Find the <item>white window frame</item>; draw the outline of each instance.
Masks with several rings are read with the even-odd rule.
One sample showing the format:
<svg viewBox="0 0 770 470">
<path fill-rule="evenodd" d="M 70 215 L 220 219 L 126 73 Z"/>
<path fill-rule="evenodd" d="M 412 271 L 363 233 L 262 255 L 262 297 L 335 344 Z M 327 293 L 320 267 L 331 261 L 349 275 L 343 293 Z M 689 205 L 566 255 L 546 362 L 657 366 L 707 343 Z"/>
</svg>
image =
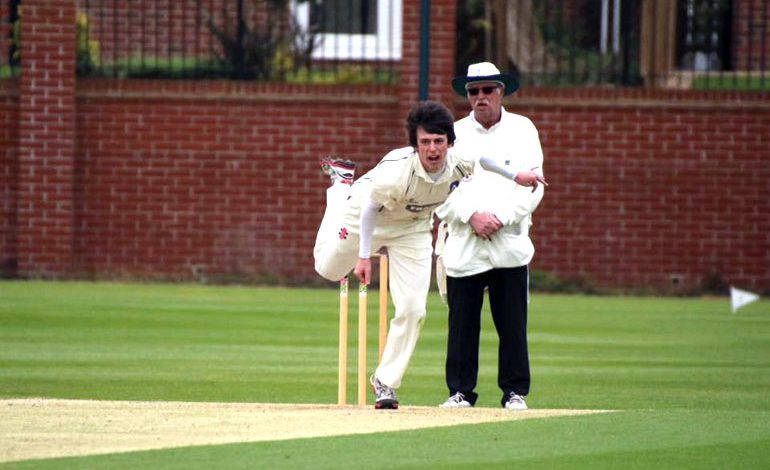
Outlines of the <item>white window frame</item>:
<svg viewBox="0 0 770 470">
<path fill-rule="evenodd" d="M 377 0 L 377 21 L 376 34 L 318 34 L 316 38 L 318 43 L 312 54 L 312 59 L 349 60 L 400 60 L 402 53 L 402 0 Z M 305 30 L 308 30 L 310 6 L 309 1 L 299 3 L 291 1 L 292 10 L 299 26 Z"/>
</svg>

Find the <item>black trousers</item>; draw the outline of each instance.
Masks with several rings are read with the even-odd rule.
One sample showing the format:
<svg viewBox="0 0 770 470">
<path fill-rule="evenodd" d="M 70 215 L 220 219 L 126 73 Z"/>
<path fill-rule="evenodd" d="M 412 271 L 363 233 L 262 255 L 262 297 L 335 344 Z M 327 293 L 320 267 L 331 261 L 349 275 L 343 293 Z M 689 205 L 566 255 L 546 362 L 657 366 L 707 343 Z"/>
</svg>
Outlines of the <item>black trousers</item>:
<svg viewBox="0 0 770 470">
<path fill-rule="evenodd" d="M 477 384 L 481 316 L 485 287 L 489 290 L 490 308 L 499 339 L 498 356 L 498 385 L 503 392 L 503 404 L 511 391 L 523 396 L 529 394 L 530 380 L 527 335 L 528 289 L 528 265 L 514 268 L 497 268 L 475 275 L 457 278 L 447 276 L 447 291 L 449 307 L 446 370 L 446 382 L 451 396 L 457 392 L 461 393 L 474 405 L 478 397 L 474 390 Z"/>
</svg>

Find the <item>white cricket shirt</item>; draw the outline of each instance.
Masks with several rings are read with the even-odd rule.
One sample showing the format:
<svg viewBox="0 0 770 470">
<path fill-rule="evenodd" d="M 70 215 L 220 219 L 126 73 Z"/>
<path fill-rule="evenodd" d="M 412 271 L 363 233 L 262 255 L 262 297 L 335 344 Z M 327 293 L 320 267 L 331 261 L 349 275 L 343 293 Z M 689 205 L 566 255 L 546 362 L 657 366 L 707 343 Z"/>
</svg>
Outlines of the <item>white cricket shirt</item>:
<svg viewBox="0 0 770 470">
<path fill-rule="evenodd" d="M 357 180 L 351 189 L 351 201 L 345 217 L 345 224 L 358 232 L 360 207 L 368 197 L 384 207 L 378 217 L 374 236 L 389 237 L 421 230 L 432 230 L 432 215 L 434 210 L 445 201 L 449 194 L 465 176 L 473 172 L 475 160 L 467 157 L 452 147 L 448 150 L 445 167 L 442 172 L 434 178 L 427 174 L 421 164 L 417 152 L 410 146 L 391 151 L 370 171 Z"/>
</svg>

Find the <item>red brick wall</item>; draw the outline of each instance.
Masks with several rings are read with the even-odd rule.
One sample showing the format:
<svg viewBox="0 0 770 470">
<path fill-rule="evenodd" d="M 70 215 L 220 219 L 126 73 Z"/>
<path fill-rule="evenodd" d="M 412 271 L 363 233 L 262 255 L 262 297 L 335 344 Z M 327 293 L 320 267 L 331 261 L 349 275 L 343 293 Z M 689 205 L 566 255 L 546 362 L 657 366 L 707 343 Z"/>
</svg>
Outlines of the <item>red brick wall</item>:
<svg viewBox="0 0 770 470">
<path fill-rule="evenodd" d="M 330 153 L 358 160 L 363 172 L 390 149 L 407 143 L 397 100 L 382 93 L 383 88 L 322 87 L 323 95 L 314 87 L 188 82 L 120 82 L 82 81 L 78 95 L 75 256 L 79 271 L 95 276 L 190 277 L 194 266 L 201 266 L 208 276 L 249 278 L 278 277 L 301 281 L 317 279 L 312 268 L 312 246 L 323 211 L 328 178 L 321 174 L 317 159 Z"/>
<path fill-rule="evenodd" d="M 385 152 L 404 143 L 403 113 L 417 100 L 418 49 L 415 44 L 418 2 L 411 0 L 404 7 L 405 39 L 402 83 L 395 86 L 314 86 L 194 81 L 72 80 L 70 2 L 41 0 L 36 8 L 55 7 L 51 21 L 33 10 L 25 24 L 36 43 L 26 46 L 22 79 L 0 82 L 0 175 L 1 213 L 0 254 L 7 266 L 17 261 L 20 277 L 54 276 L 192 278 L 197 270 L 212 278 L 263 279 L 273 277 L 298 282 L 319 280 L 312 270 L 312 245 L 323 210 L 326 182 L 315 161 L 329 152 L 357 160 L 362 174 Z M 745 288 L 770 291 L 770 183 L 770 94 L 610 89 L 524 89 L 506 102 L 510 110 L 530 116 L 540 130 L 551 187 L 538 211 L 533 233 L 538 251 L 532 267 L 567 278 L 583 276 L 600 286 L 671 290 L 674 278 L 682 291 L 717 277 Z M 431 96 L 454 104 L 459 118 L 468 108 L 450 89 L 452 45 L 432 37 Z M 446 28 L 454 6 L 438 2 L 431 25 L 436 35 Z"/>
<path fill-rule="evenodd" d="M 15 276 L 16 242 L 16 211 L 18 184 L 18 160 L 17 156 L 18 140 L 18 92 L 16 80 L 0 80 L 0 277 Z"/>
<path fill-rule="evenodd" d="M 524 89 L 507 102 L 508 110 L 529 116 L 539 129 L 545 155 L 545 169 L 551 184 L 534 220 L 533 234 L 537 250 L 532 268 L 552 272 L 567 278 L 584 277 L 601 286 L 651 288 L 658 290 L 685 291 L 718 280 L 759 290 L 770 290 L 770 112 L 769 94 L 703 93 L 636 90 L 566 90 Z"/>
<path fill-rule="evenodd" d="M 18 264 L 20 272 L 34 272 L 37 276 L 56 277 L 68 274 L 72 267 L 72 235 L 73 229 L 72 184 L 74 149 L 74 106 L 75 66 L 73 58 L 75 54 L 75 6 L 71 0 L 50 0 L 27 3 L 23 7 L 20 92 L 19 118 L 18 243 Z"/>
<path fill-rule="evenodd" d="M 370 167 L 385 151 L 404 142 L 398 102 L 371 91 L 341 87 L 320 101 L 313 88 L 284 88 L 289 98 L 277 98 L 264 86 L 166 82 L 84 82 L 79 91 L 75 256 L 80 271 L 99 277 L 118 275 L 190 277 L 194 266 L 201 265 L 210 276 L 262 277 L 269 275 L 304 281 L 316 279 L 311 266 L 311 251 L 316 227 L 322 214 L 325 180 L 314 160 L 325 152 L 343 154 Z M 658 291 L 692 289 L 713 275 L 746 288 L 765 290 L 770 286 L 769 185 L 770 111 L 766 95 L 676 92 L 524 89 L 507 102 L 508 109 L 531 117 L 540 130 L 551 187 L 538 211 L 533 232 L 538 250 L 533 267 L 567 278 L 584 277 L 602 287 L 650 288 Z M 461 100 L 457 102 L 458 117 L 468 111 Z"/>
</svg>

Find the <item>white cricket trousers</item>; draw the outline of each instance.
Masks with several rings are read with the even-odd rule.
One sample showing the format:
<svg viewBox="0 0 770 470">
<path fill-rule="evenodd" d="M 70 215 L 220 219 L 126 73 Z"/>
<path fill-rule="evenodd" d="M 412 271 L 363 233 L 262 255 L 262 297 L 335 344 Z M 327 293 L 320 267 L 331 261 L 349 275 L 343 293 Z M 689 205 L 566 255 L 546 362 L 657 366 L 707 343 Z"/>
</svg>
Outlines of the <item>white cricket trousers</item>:
<svg viewBox="0 0 770 470">
<path fill-rule="evenodd" d="M 379 226 L 375 229 L 371 250 L 376 253 L 382 246 L 387 247 L 389 262 L 389 286 L 395 312 L 390 324 L 382 359 L 374 374 L 382 383 L 393 388 L 399 387 L 416 345 L 426 313 L 426 305 L 430 282 L 432 255 L 432 235 L 430 231 L 423 230 L 406 233 L 402 230 L 396 234 L 392 227 Z M 351 272 L 358 260 L 359 238 L 358 224 L 343 223 L 351 217 L 345 217 L 350 186 L 336 183 L 327 190 L 327 207 L 318 232 L 314 249 L 315 269 L 322 276 L 331 281 L 338 281 Z"/>
</svg>

